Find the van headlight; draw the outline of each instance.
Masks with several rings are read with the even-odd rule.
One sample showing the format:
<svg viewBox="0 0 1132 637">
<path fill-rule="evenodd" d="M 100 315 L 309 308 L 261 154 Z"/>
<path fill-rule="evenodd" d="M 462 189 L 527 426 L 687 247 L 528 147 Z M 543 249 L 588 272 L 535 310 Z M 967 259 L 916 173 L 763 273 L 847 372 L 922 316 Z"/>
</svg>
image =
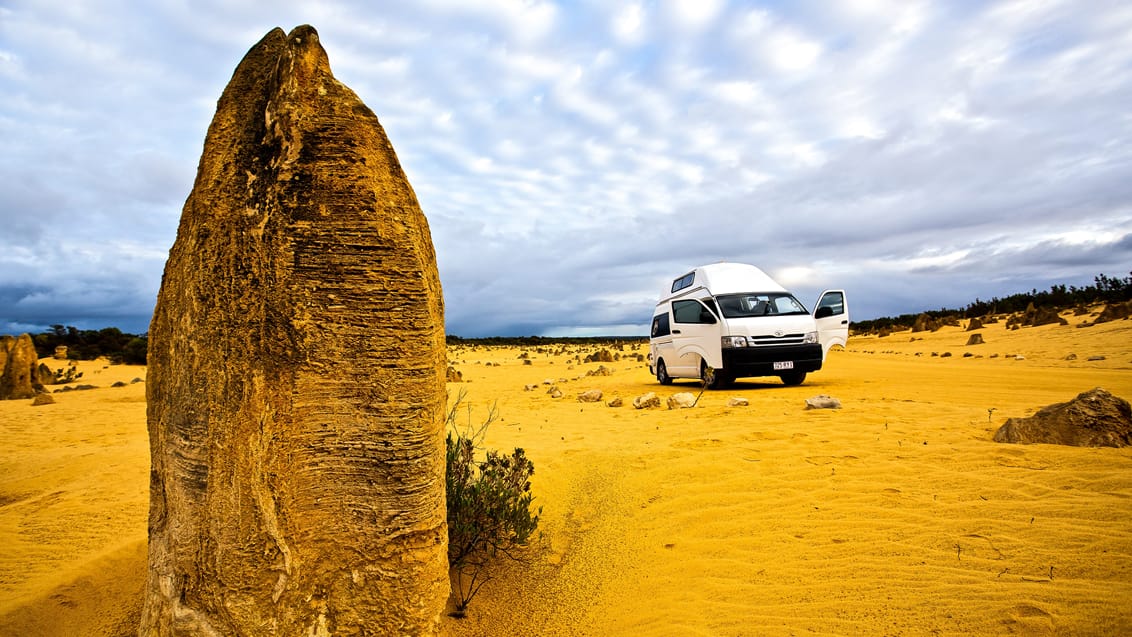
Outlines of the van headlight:
<svg viewBox="0 0 1132 637">
<path fill-rule="evenodd" d="M 722 348 L 742 348 L 748 346 L 748 342 L 745 336 L 722 336 Z"/>
<path fill-rule="evenodd" d="M 818 331 L 811 331 L 805 333 L 803 337 L 803 344 L 811 344 L 818 343 Z"/>
</svg>

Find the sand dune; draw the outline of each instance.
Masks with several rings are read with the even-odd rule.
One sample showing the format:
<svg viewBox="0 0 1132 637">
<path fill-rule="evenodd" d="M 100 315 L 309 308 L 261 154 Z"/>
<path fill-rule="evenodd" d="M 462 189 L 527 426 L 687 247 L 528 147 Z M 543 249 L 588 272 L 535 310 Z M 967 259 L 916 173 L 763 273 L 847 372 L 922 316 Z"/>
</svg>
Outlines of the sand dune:
<svg viewBox="0 0 1132 637">
<path fill-rule="evenodd" d="M 532 364 L 524 364 L 518 348 L 453 348 L 448 354 L 467 382 L 449 384 L 449 392 L 465 391 L 476 423 L 495 402 L 503 419 L 488 429 L 486 447 L 523 447 L 537 467 L 532 486 L 542 510 L 541 537 L 522 562 L 501 562 L 463 619 L 445 619 L 448 635 L 717 635 L 1132 634 L 1132 450 L 995 444 L 990 437 L 1001 423 L 1097 386 L 1132 399 L 1132 321 L 1082 328 L 1051 326 L 1008 331 L 1000 324 L 984 328 L 985 345 L 965 346 L 968 334 L 959 329 L 854 338 L 801 387 L 784 387 L 775 379 L 740 381 L 734 388 L 704 393 L 692 410 L 636 410 L 627 404 L 640 393 L 700 392 L 695 382 L 661 388 L 626 347 L 611 376 L 584 376 L 599 365 L 574 362 L 579 347 L 563 353 L 528 351 Z M 111 382 L 145 375 L 143 369 L 86 363 L 84 380 L 102 388 L 57 395 L 58 404 L 32 408 L 29 401 L 0 402 L 0 614 L 0 634 L 125 635 L 136 618 L 144 566 L 148 464 L 143 385 L 109 388 Z M 588 388 L 625 399 L 625 408 L 574 400 Z M 806 410 L 803 400 L 820 393 L 840 398 L 842 410 Z M 565 397 L 551 399 L 542 380 L 554 379 Z M 748 407 L 726 407 L 733 395 L 749 399 Z"/>
</svg>

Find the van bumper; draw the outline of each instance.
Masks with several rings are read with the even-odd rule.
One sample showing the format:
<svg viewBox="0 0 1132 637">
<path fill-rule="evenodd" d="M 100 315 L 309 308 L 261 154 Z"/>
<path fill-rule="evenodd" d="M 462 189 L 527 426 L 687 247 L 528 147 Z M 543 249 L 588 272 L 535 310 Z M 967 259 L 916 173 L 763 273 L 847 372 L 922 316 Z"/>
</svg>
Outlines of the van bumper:
<svg viewBox="0 0 1132 637">
<path fill-rule="evenodd" d="M 822 348 L 820 344 L 735 348 L 726 348 L 722 350 L 723 364 L 723 373 L 732 378 L 763 376 L 776 376 L 789 371 L 806 373 L 820 370 L 822 366 Z M 774 364 L 788 361 L 793 363 L 792 368 L 787 370 L 775 369 Z"/>
</svg>

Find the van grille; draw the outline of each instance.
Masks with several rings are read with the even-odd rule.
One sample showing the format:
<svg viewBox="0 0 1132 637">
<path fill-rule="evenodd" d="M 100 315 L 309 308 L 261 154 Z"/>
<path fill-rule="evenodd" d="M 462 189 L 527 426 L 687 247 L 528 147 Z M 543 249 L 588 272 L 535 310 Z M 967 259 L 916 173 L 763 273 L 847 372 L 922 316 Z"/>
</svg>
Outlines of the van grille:
<svg viewBox="0 0 1132 637">
<path fill-rule="evenodd" d="M 799 333 L 797 334 L 785 334 L 781 336 L 769 335 L 750 336 L 749 340 L 755 347 L 764 346 L 769 346 L 792 345 L 802 344 L 804 339 L 804 334 Z"/>
</svg>

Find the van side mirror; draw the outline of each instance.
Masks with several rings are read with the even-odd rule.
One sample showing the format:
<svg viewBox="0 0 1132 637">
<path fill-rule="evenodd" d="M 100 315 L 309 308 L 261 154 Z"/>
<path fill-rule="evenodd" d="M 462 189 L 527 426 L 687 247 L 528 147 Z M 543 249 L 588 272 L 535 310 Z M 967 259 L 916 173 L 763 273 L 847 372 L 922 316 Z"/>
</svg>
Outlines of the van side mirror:
<svg viewBox="0 0 1132 637">
<path fill-rule="evenodd" d="M 700 318 L 700 323 L 705 324 L 714 324 L 717 322 L 713 314 L 709 310 L 705 309 L 701 309 Z"/>
<path fill-rule="evenodd" d="M 817 309 L 814 315 L 815 319 L 819 319 L 829 317 L 834 315 L 833 308 L 828 306 L 824 306 Z"/>
</svg>

